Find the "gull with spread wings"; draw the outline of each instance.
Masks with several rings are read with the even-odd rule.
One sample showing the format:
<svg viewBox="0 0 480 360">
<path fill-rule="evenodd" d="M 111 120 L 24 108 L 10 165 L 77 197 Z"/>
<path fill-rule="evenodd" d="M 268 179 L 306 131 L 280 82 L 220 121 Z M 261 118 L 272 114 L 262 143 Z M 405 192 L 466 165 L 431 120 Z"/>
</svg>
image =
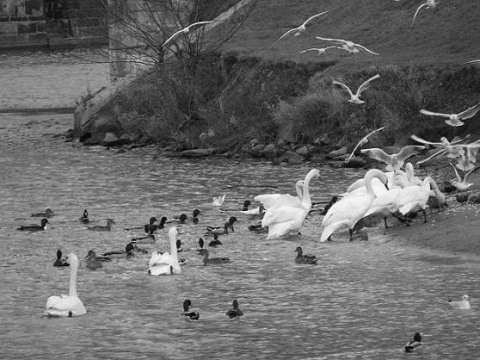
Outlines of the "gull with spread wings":
<svg viewBox="0 0 480 360">
<path fill-rule="evenodd" d="M 426 148 L 423 146 L 412 145 L 408 145 L 403 147 L 400 152 L 392 154 L 388 154 L 383 150 L 379 148 L 362 149 L 361 153 L 365 154 L 371 158 L 376 160 L 381 161 L 387 164 L 386 170 L 391 171 L 398 170 L 404 165 L 404 161 L 411 156 L 419 154 L 419 153 Z"/>
<path fill-rule="evenodd" d="M 197 26 L 204 25 L 214 22 L 212 21 L 199 21 L 201 22 L 197 22 L 193 23 L 186 27 L 176 32 L 172 35 L 163 43 L 162 47 L 165 47 L 173 38 L 182 33 L 184 33 L 185 34 L 190 32 L 192 27 Z"/>
<path fill-rule="evenodd" d="M 380 77 L 379 73 L 369 79 L 362 83 L 355 94 L 354 94 L 348 86 L 340 82 L 334 80 L 332 83 L 334 85 L 338 85 L 343 87 L 349 93 L 351 98 L 347 101 L 357 104 L 362 104 L 365 102 L 359 98 L 362 92 L 368 89 L 370 82 Z"/>
<path fill-rule="evenodd" d="M 302 51 L 299 52 L 301 53 L 305 53 L 309 51 L 314 51 L 318 52 L 318 55 L 322 55 L 329 49 L 335 48 L 340 49 L 344 49 L 343 47 L 333 46 L 328 46 L 324 48 L 312 48 L 306 49 Z"/>
<path fill-rule="evenodd" d="M 480 109 L 480 101 L 477 104 L 457 114 L 453 114 L 439 113 L 433 112 L 423 109 L 420 110 L 420 113 L 431 116 L 437 116 L 447 118 L 446 123 L 451 126 L 456 127 L 464 125 L 464 122 L 460 120 L 465 120 L 471 118 L 476 115 L 476 114 Z"/>
<path fill-rule="evenodd" d="M 459 143 L 466 139 L 468 136 L 462 139 L 455 139 L 451 142 L 445 137 L 441 137 L 440 142 L 431 142 L 423 139 L 415 135 L 411 135 L 411 138 L 416 141 L 424 144 L 429 145 L 436 147 L 440 147 L 443 148 L 426 159 L 417 162 L 417 166 L 428 161 L 437 156 L 442 155 L 446 153 L 448 158 L 456 158 L 462 155 L 464 151 Z"/>
<path fill-rule="evenodd" d="M 368 138 L 375 133 L 384 129 L 387 126 L 383 126 L 383 127 L 377 129 L 371 132 L 362 138 L 357 144 L 350 155 L 345 161 L 345 163 L 348 163 L 350 161 L 353 156 L 355 152 L 360 146 L 365 144 L 368 142 Z"/>
<path fill-rule="evenodd" d="M 275 41 L 277 42 L 286 36 L 291 33 L 293 33 L 294 36 L 299 36 L 301 33 L 306 31 L 306 27 L 307 23 L 311 21 L 311 20 L 324 14 L 328 12 L 328 10 L 321 13 L 314 15 L 310 17 L 303 23 L 299 26 L 291 29 L 286 32 L 277 40 Z"/>
<path fill-rule="evenodd" d="M 456 178 L 457 179 L 451 182 L 454 187 L 460 192 L 462 192 L 466 191 L 471 187 L 475 184 L 473 183 L 468 182 L 468 179 L 471 174 L 476 171 L 480 168 L 480 166 L 475 167 L 467 172 L 465 174 L 462 179 L 456 167 L 451 163 L 450 164 L 453 168 L 455 172 Z"/>
<path fill-rule="evenodd" d="M 476 59 L 478 60 L 472 60 L 464 63 L 464 65 L 473 64 L 480 64 L 480 59 Z"/>
<path fill-rule="evenodd" d="M 427 0 L 427 1 L 419 6 L 416 11 L 413 18 L 411 26 L 413 27 L 413 25 L 418 14 L 421 8 L 426 7 L 427 9 L 434 8 L 438 3 L 437 4 L 436 0 Z"/>
<path fill-rule="evenodd" d="M 340 39 L 323 38 L 317 36 L 316 38 L 320 40 L 327 41 L 331 41 L 335 42 L 350 53 L 358 53 L 361 49 L 371 54 L 375 55 L 379 55 L 378 53 L 374 52 L 359 44 L 355 43 L 351 41 Z"/>
</svg>

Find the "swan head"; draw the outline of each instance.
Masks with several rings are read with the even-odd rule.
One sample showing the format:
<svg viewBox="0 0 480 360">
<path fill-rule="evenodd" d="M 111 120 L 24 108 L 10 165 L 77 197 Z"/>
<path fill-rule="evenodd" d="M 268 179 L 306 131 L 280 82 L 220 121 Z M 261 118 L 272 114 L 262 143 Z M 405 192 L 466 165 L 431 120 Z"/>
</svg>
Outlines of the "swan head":
<svg viewBox="0 0 480 360">
<path fill-rule="evenodd" d="M 78 266 L 79 261 L 77 256 L 73 253 L 71 253 L 67 255 L 66 260 L 67 263 L 71 265 L 69 266 L 75 267 L 73 266 Z"/>
<path fill-rule="evenodd" d="M 469 296 L 465 294 L 465 295 L 462 296 L 462 300 L 464 301 L 468 301 L 469 297 Z"/>
</svg>

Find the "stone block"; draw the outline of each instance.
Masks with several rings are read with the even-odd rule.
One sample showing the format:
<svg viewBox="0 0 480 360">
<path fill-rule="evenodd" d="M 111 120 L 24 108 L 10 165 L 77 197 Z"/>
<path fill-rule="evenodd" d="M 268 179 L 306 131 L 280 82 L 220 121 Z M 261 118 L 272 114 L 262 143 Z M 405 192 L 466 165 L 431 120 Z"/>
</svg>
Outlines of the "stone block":
<svg viewBox="0 0 480 360">
<path fill-rule="evenodd" d="M 37 31 L 37 27 L 35 22 L 25 22 L 23 23 L 18 23 L 18 33 L 21 34 L 29 34 L 36 33 Z"/>
<path fill-rule="evenodd" d="M 18 34 L 18 28 L 16 23 L 8 22 L 0 22 L 0 35 L 7 35 L 11 34 L 15 35 Z"/>
</svg>

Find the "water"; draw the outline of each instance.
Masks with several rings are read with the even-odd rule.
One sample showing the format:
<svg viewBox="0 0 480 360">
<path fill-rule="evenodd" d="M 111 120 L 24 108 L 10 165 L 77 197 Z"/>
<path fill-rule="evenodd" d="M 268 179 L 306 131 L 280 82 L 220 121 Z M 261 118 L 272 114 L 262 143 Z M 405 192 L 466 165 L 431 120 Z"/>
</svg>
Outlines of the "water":
<svg viewBox="0 0 480 360">
<path fill-rule="evenodd" d="M 319 244 L 321 215 L 315 214 L 306 220 L 301 237 L 284 240 L 266 240 L 264 234 L 252 234 L 247 227 L 255 221 L 238 215 L 234 233 L 220 238 L 224 244 L 210 251 L 212 256 L 229 256 L 233 261 L 228 264 L 204 267 L 194 248 L 208 225 L 221 225 L 230 214 L 220 213 L 211 207 L 212 197 L 227 193 L 225 208 L 240 207 L 243 201 L 261 193 L 276 191 L 293 193 L 293 184 L 313 167 L 318 167 L 325 180 L 314 180 L 311 185 L 312 200 L 326 200 L 361 175 L 356 170 L 334 169 L 316 163 L 283 168 L 262 162 L 221 159 L 190 160 L 162 158 L 151 148 L 141 148 L 122 154 L 100 147 L 84 147 L 77 143 L 67 143 L 53 136 L 70 128 L 72 120 L 64 115 L 45 115 L 27 118 L 3 113 L 0 117 L 0 181 L 0 224 L 4 248 L 0 254 L 2 279 L 0 298 L 1 359 L 60 359 L 66 356 L 81 359 L 227 359 L 404 359 L 403 345 L 418 331 L 422 333 L 424 342 L 419 359 L 475 359 L 479 351 L 478 282 L 480 259 L 474 256 L 451 255 L 436 251 L 400 246 L 377 230 L 371 230 L 369 242 L 346 242 L 346 235 L 334 243 Z M 186 250 L 179 255 L 188 260 L 181 275 L 158 277 L 147 276 L 149 255 L 138 256 L 132 260 L 116 259 L 93 272 L 81 264 L 78 275 L 78 292 L 87 309 L 87 316 L 65 319 L 48 319 L 41 316 L 48 296 L 68 292 L 69 268 L 53 268 L 56 249 L 76 253 L 82 260 L 90 248 L 98 252 L 124 248 L 129 238 L 140 233 L 123 229 L 144 224 L 150 216 L 171 218 L 183 212 L 190 214 L 196 208 L 201 209 L 200 224 L 179 225 L 180 236 Z M 18 225 L 37 222 L 29 216 L 48 207 L 56 211 L 47 232 L 28 234 L 15 230 Z M 78 220 L 84 209 L 101 225 L 109 216 L 116 221 L 111 232 L 90 232 Z M 460 297 L 465 293 L 470 295 L 473 309 L 469 311 L 450 311 L 446 305 L 447 296 Z M 297 245 L 320 258 L 318 266 L 294 264 L 294 250 Z M 183 301 L 189 298 L 202 317 L 198 323 L 186 323 L 180 316 Z M 238 320 L 228 320 L 225 315 L 235 297 L 245 315 Z M 168 249 L 166 230 L 161 230 L 155 245 L 142 247 L 163 250 Z"/>
</svg>

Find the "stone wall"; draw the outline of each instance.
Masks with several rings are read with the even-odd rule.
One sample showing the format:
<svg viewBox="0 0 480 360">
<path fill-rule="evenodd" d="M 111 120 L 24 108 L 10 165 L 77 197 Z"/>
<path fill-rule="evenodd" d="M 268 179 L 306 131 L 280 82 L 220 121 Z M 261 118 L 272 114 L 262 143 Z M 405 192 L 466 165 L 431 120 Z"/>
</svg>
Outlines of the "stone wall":
<svg viewBox="0 0 480 360">
<path fill-rule="evenodd" d="M 55 47 L 60 47 L 90 44 L 108 44 L 108 32 L 105 12 L 101 4 L 103 0 L 0 0 L 0 48 Z"/>
</svg>

